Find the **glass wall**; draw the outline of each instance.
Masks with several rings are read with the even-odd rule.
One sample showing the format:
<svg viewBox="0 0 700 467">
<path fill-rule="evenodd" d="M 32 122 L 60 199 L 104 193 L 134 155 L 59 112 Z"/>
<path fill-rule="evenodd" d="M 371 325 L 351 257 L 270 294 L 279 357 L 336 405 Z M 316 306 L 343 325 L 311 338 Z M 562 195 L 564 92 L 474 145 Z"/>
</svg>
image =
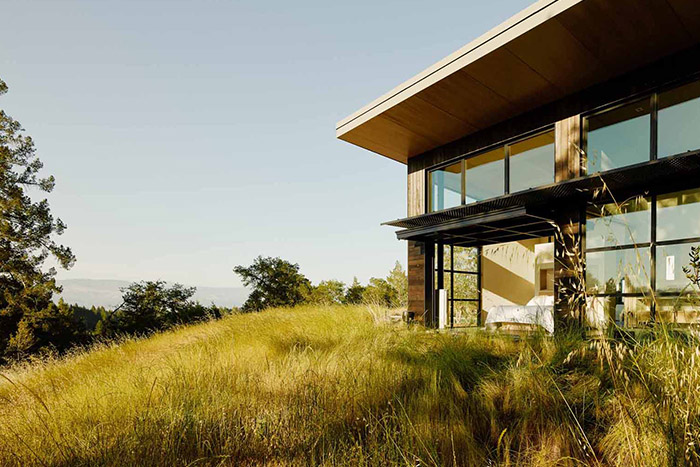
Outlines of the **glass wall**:
<svg viewBox="0 0 700 467">
<path fill-rule="evenodd" d="M 589 295 L 589 316 L 594 315 L 594 321 L 612 323 L 622 326 L 642 326 L 652 321 L 680 324 L 700 324 L 700 291 L 695 289 L 682 269 L 690 264 L 690 248 L 700 246 L 700 188 L 662 195 L 632 199 L 621 205 L 611 204 L 593 206 L 588 209 L 586 223 L 586 288 Z"/>
<path fill-rule="evenodd" d="M 616 106 L 583 118 L 585 163 L 584 167 L 588 174 L 592 174 L 652 160 L 700 150 L 700 132 L 697 125 L 700 120 L 700 80 L 688 84 L 659 92 L 655 92 L 631 103 Z"/>
<path fill-rule="evenodd" d="M 698 292 L 684 273 L 683 267 L 689 265 L 691 247 L 700 245 L 700 189 L 696 189 L 657 196 L 656 204 L 656 241 L 656 293 L 657 297 L 655 310 L 657 320 L 670 323 L 681 324 L 700 323 Z"/>
<path fill-rule="evenodd" d="M 500 148 L 466 159 L 466 203 L 468 204 L 503 195 L 505 192 L 505 148 Z"/>
<path fill-rule="evenodd" d="M 550 131 L 516 143 L 510 146 L 510 158 L 509 162 L 510 168 L 510 192 L 512 193 L 528 189 L 553 183 L 554 181 L 555 140 L 554 131 Z"/>
<path fill-rule="evenodd" d="M 441 285 L 447 292 L 447 311 L 448 327 L 464 327 L 475 326 L 479 324 L 478 312 L 480 308 L 480 286 L 479 282 L 480 266 L 480 248 L 442 245 L 442 259 L 436 258 L 435 288 L 439 289 Z"/>
<path fill-rule="evenodd" d="M 587 239 L 587 249 L 646 243 L 650 241 L 651 210 L 648 198 L 641 197 L 629 200 L 620 206 L 614 203 L 595 206 L 588 209 L 586 225 Z"/>
<path fill-rule="evenodd" d="M 651 124 L 651 113 L 650 98 L 639 101 L 609 110 L 586 118 L 584 124 L 587 130 L 586 141 L 586 168 L 588 174 L 597 173 L 650 160 Z"/>
<path fill-rule="evenodd" d="M 592 206 L 587 210 L 586 229 L 586 291 L 591 298 L 589 314 L 595 315 L 594 322 L 613 323 L 619 326 L 638 326 L 650 320 L 651 270 L 651 199 L 640 197 L 628 201 L 620 205 L 613 203 Z"/>
<path fill-rule="evenodd" d="M 449 166 L 439 169 L 430 172 L 430 193 L 431 211 L 437 211 L 462 204 L 462 163 L 458 162 Z"/>
<path fill-rule="evenodd" d="M 477 154 L 468 156 L 458 162 L 429 171 L 429 210 L 433 212 L 464 204 L 470 204 L 501 196 L 507 193 L 511 193 L 554 183 L 554 131 L 550 130 Z M 510 166 L 508 175 L 506 172 Z"/>
<path fill-rule="evenodd" d="M 698 131 L 698 122 L 700 122 L 700 82 L 696 82 L 668 91 L 659 94 L 658 105 L 658 158 L 680 154 L 700 148 L 700 131 Z"/>
</svg>

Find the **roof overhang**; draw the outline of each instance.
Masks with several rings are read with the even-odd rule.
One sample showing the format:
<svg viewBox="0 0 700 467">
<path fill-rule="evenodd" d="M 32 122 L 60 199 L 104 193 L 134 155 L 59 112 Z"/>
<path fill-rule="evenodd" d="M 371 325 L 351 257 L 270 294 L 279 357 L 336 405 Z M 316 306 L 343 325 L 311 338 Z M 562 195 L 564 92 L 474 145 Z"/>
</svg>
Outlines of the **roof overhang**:
<svg viewBox="0 0 700 467">
<path fill-rule="evenodd" d="M 700 0 L 540 0 L 518 14 L 336 124 L 336 133 L 338 138 L 404 163 L 412 157 L 640 67 L 700 43 Z"/>
<path fill-rule="evenodd" d="M 603 173 L 583 177 L 484 201 L 435 212 L 387 222 L 383 224 L 403 228 L 396 233 L 398 239 L 405 240 L 452 243 L 467 246 L 478 246 L 552 235 L 555 229 L 552 219 L 556 218 L 563 207 L 581 206 L 587 202 L 622 202 L 628 197 L 643 194 L 657 194 L 694 188 L 700 178 L 700 150 L 685 154 L 647 162 Z"/>
</svg>

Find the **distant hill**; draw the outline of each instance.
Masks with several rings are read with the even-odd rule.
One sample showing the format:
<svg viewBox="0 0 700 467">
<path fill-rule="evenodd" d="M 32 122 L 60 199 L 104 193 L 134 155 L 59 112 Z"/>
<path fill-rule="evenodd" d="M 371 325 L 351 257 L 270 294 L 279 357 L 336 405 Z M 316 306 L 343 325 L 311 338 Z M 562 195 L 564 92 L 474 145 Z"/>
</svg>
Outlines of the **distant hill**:
<svg viewBox="0 0 700 467">
<path fill-rule="evenodd" d="M 121 295 L 120 288 L 128 286 L 131 282 L 127 281 L 115 280 L 71 279 L 56 281 L 59 285 L 63 287 L 63 291 L 60 296 L 68 303 L 76 303 L 83 306 L 101 306 L 112 308 L 121 304 Z M 230 307 L 242 305 L 249 293 L 244 287 L 201 287 L 197 286 L 197 291 L 194 298 L 204 305 L 209 305 L 213 303 L 220 306 Z"/>
</svg>

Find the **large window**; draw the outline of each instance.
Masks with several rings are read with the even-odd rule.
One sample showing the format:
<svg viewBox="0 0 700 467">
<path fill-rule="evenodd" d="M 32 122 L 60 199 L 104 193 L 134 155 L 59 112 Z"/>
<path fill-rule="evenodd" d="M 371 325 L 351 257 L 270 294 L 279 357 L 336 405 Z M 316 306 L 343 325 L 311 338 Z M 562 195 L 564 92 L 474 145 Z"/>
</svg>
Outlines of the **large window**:
<svg viewBox="0 0 700 467">
<path fill-rule="evenodd" d="M 510 189 L 511 193 L 549 184 L 554 183 L 554 162 L 555 158 L 554 137 L 554 131 L 550 131 L 516 143 L 510 146 L 509 173 Z"/>
<path fill-rule="evenodd" d="M 431 190 L 430 194 L 431 206 L 431 211 L 436 211 L 460 205 L 462 202 L 462 163 L 460 162 L 435 170 L 430 172 L 430 184 Z"/>
<path fill-rule="evenodd" d="M 606 171 L 656 159 L 677 155 L 700 149 L 700 134 L 697 123 L 700 119 L 700 82 L 694 82 L 679 87 L 650 94 L 641 99 L 595 113 L 584 118 L 583 123 L 584 133 L 585 171 L 590 174 Z"/>
<path fill-rule="evenodd" d="M 650 320 L 650 306 L 651 251 L 650 247 L 651 229 L 651 200 L 641 197 L 627 201 L 619 205 L 614 203 L 592 206 L 587 210 L 586 231 L 586 292 L 594 299 L 588 304 L 593 308 L 592 313 L 596 315 L 595 322 L 613 322 L 620 326 L 635 326 Z"/>
<path fill-rule="evenodd" d="M 656 295 L 655 314 L 658 321 L 680 324 L 700 323 L 698 294 L 683 271 L 683 267 L 689 265 L 689 255 L 691 247 L 700 245 L 700 189 L 696 189 L 657 196 L 656 205 L 656 239 L 655 258 L 656 266 L 655 283 Z"/>
<path fill-rule="evenodd" d="M 700 121 L 700 82 L 696 82 L 659 94 L 658 103 L 658 158 L 680 154 L 700 148 L 700 133 L 697 128 Z"/>
<path fill-rule="evenodd" d="M 589 207 L 587 212 L 586 229 L 586 290 L 592 298 L 589 302 L 590 311 L 598 322 L 614 322 L 621 326 L 641 326 L 651 321 L 658 321 L 679 324 L 700 323 L 700 297 L 683 271 L 683 267 L 688 265 L 691 247 L 700 245 L 700 188 L 676 193 L 632 199 L 620 205 L 614 203 Z"/>
<path fill-rule="evenodd" d="M 433 212 L 464 204 L 471 204 L 507 194 L 554 183 L 554 131 L 550 130 L 477 154 L 468 156 L 457 162 L 429 171 L 429 210 Z"/>
<path fill-rule="evenodd" d="M 629 104 L 588 117 L 585 121 L 585 126 L 587 130 L 586 145 L 586 166 L 588 174 L 605 171 L 650 160 L 650 146 L 651 116 L 650 97 L 646 99 Z"/>
<path fill-rule="evenodd" d="M 500 148 L 466 159 L 466 203 L 468 204 L 503 195 L 505 190 L 504 172 L 505 162 L 505 148 Z"/>
<path fill-rule="evenodd" d="M 480 252 L 479 248 L 442 245 L 442 256 L 440 257 L 440 245 L 438 245 L 435 268 L 435 288 L 447 290 L 447 327 L 466 327 L 479 325 L 480 295 L 480 284 L 479 280 L 480 268 Z"/>
</svg>

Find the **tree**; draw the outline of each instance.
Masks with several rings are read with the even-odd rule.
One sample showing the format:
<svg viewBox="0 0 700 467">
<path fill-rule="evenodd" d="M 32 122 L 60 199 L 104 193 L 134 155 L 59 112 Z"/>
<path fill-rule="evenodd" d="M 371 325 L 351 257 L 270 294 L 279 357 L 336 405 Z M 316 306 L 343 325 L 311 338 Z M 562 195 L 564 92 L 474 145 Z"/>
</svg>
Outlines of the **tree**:
<svg viewBox="0 0 700 467">
<path fill-rule="evenodd" d="M 322 281 L 316 286 L 312 287 L 308 300 L 311 303 L 323 305 L 330 305 L 341 304 L 345 302 L 345 291 L 346 287 L 343 282 L 336 280 L 325 280 L 327 281 Z"/>
<path fill-rule="evenodd" d="M 358 277 L 354 277 L 353 282 L 347 289 L 345 294 L 344 303 L 349 304 L 358 304 L 362 303 L 363 295 L 365 287 L 361 285 L 357 278 Z"/>
<path fill-rule="evenodd" d="M 57 305 L 52 302 L 44 309 L 25 314 L 18 324 L 17 330 L 9 340 L 6 351 L 8 357 L 17 358 L 49 350 L 54 350 L 58 352 L 62 352 L 74 346 L 88 343 L 91 337 L 89 330 L 76 314 L 74 308 L 60 299 Z"/>
<path fill-rule="evenodd" d="M 111 316 L 109 315 L 98 324 L 97 332 L 105 335 L 122 334 L 143 334 L 166 329 L 174 325 L 192 322 L 205 318 L 209 315 L 207 308 L 196 302 L 190 300 L 196 291 L 195 287 L 186 287 L 180 284 L 169 286 L 163 281 L 142 281 L 121 289 L 123 296 L 123 303 Z"/>
<path fill-rule="evenodd" d="M 408 280 L 407 275 L 399 261 L 396 261 L 395 266 L 389 273 L 387 280 L 389 284 L 396 292 L 395 303 L 390 304 L 393 307 L 406 307 L 408 303 Z"/>
<path fill-rule="evenodd" d="M 242 311 L 248 312 L 253 311 L 259 311 L 266 308 L 292 306 L 302 303 L 309 294 L 311 288 L 309 280 L 299 272 L 299 265 L 291 263 L 280 258 L 258 256 L 250 267 L 237 266 L 232 270 L 240 276 L 245 287 L 249 287 L 253 289 L 248 298 L 242 307 Z"/>
<path fill-rule="evenodd" d="M 391 286 L 387 280 L 379 278 L 370 278 L 369 283 L 363 292 L 362 299 L 363 303 L 390 307 L 394 307 L 398 300 L 398 292 Z"/>
<path fill-rule="evenodd" d="M 40 177 L 39 172 L 43 166 L 37 155 L 32 137 L 25 135 L 21 125 L 0 109 L 0 356 L 4 351 L 9 342 L 20 330 L 18 326 L 25 316 L 47 309 L 53 293 L 59 291 L 54 279 L 55 269 L 42 270 L 46 260 L 51 256 L 64 268 L 69 269 L 76 259 L 70 249 L 56 242 L 55 236 L 63 234 L 66 226 L 60 219 L 53 217 L 47 200 L 35 201 L 29 196 L 29 191 L 34 190 L 46 193 L 51 192 L 55 184 L 54 176 Z M 31 340 L 31 326 L 24 325 L 21 331 L 24 341 Z M 0 79 L 0 96 L 7 92 L 7 85 Z M 15 342 L 22 336 L 16 335 Z"/>
</svg>

